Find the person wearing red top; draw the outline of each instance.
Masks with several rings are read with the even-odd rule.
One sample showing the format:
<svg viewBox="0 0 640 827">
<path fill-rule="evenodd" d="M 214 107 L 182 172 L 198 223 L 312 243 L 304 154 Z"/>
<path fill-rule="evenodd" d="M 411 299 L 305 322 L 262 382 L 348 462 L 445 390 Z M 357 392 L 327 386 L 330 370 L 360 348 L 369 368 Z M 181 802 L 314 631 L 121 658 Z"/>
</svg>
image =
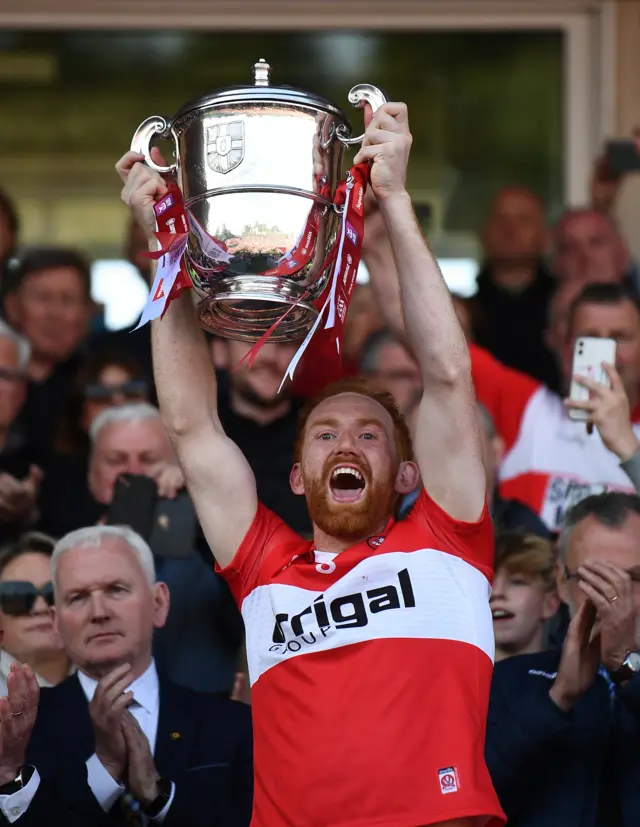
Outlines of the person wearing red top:
<svg viewBox="0 0 640 827">
<path fill-rule="evenodd" d="M 489 599 L 493 544 L 468 350 L 446 286 L 422 235 L 404 185 L 411 142 L 406 105 L 387 102 L 374 115 L 366 108 L 366 138 L 355 163 L 371 161 L 371 183 L 391 241 L 401 286 L 403 310 L 425 387 L 416 429 L 415 460 L 408 430 L 391 397 L 358 380 L 332 386 L 303 413 L 291 480 L 293 491 L 306 498 L 313 523 L 313 542 L 306 542 L 258 501 L 254 477 L 243 455 L 222 429 L 216 410 L 216 383 L 190 295 L 183 294 L 152 327 L 154 366 L 160 406 L 209 545 L 237 600 L 245 620 L 255 736 L 255 794 L 252 827 L 500 827 L 505 820 L 484 761 L 484 739 L 494 648 Z M 154 202 L 166 194 L 165 182 L 130 151 L 116 165 L 124 183 L 122 196 L 153 242 Z M 397 497 L 414 489 L 420 476 L 424 485 L 410 518 L 395 524 L 392 515 Z"/>
</svg>

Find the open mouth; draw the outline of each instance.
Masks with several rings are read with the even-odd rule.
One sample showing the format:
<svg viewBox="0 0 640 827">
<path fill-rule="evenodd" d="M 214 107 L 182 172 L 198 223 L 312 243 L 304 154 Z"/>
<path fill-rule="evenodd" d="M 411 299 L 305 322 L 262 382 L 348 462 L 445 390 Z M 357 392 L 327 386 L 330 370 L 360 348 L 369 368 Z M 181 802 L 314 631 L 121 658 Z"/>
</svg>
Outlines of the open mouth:
<svg viewBox="0 0 640 827">
<path fill-rule="evenodd" d="M 333 498 L 338 502 L 348 503 L 357 501 L 362 496 L 366 486 L 365 480 L 362 474 L 357 468 L 350 466 L 337 466 L 332 472 L 330 479 L 330 488 Z"/>
<path fill-rule="evenodd" d="M 494 621 L 499 620 L 504 620 L 511 619 L 516 616 L 512 613 L 502 609 L 493 609 L 492 612 L 492 617 Z"/>
</svg>

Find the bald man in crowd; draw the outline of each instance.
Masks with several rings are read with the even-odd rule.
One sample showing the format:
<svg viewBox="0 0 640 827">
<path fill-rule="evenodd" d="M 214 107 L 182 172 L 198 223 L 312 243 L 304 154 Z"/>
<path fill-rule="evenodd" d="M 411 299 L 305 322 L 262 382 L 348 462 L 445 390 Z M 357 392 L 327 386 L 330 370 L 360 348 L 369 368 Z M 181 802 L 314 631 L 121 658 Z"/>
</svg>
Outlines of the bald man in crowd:
<svg viewBox="0 0 640 827">
<path fill-rule="evenodd" d="M 476 334 L 477 343 L 487 349 L 500 361 L 546 383 L 553 383 L 556 369 L 553 358 L 544 344 L 543 337 L 550 299 L 556 283 L 546 268 L 543 261 L 550 239 L 543 201 L 529 189 L 510 187 L 499 191 L 492 202 L 482 236 L 484 262 L 477 278 L 478 291 L 473 300 L 479 314 L 480 324 Z"/>
</svg>

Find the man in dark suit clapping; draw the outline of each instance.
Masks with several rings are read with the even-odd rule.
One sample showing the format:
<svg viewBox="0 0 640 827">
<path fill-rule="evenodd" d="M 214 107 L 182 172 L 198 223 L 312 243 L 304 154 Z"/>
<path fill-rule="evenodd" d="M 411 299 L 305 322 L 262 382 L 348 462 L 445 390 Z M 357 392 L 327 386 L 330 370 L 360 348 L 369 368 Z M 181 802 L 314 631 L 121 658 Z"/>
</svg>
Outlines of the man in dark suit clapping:
<svg viewBox="0 0 640 827">
<path fill-rule="evenodd" d="M 94 827 L 161 823 L 169 827 L 247 827 L 252 807 L 252 739 L 249 707 L 223 698 L 182 688 L 158 677 L 151 653 L 153 631 L 164 624 L 170 606 L 167 586 L 156 582 L 152 554 L 145 542 L 127 527 L 99 526 L 74 531 L 58 542 L 52 558 L 56 622 L 61 638 L 79 672 L 55 688 L 42 690 L 35 725 L 29 733 L 38 689 L 20 666 L 9 686 L 9 699 L 0 701 L 0 778 L 0 811 L 8 822 L 39 826 L 54 818 L 67 827 Z M 14 729 L 29 744 L 25 763 L 13 757 L 15 777 L 7 781 L 13 739 L 1 735 Z"/>
</svg>

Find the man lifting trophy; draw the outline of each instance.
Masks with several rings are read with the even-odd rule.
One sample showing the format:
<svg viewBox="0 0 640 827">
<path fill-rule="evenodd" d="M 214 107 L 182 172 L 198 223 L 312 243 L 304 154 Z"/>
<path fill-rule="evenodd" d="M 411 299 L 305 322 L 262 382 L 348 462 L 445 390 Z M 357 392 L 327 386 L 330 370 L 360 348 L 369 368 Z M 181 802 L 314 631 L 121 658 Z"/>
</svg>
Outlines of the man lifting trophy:
<svg viewBox="0 0 640 827">
<path fill-rule="evenodd" d="M 365 84 L 351 89 L 350 101 L 364 108 L 365 134 L 354 139 L 345 115 L 329 101 L 309 93 L 270 84 L 270 67 L 262 60 L 254 66 L 254 84 L 217 91 L 182 108 L 170 123 L 159 116 L 145 120 L 116 168 L 125 184 L 121 196 L 147 234 L 158 268 L 142 323 L 151 320 L 155 378 L 162 414 L 219 572 L 228 582 L 244 618 L 254 721 L 255 777 L 253 827 L 399 827 L 503 825 L 504 818 L 484 763 L 484 735 L 494 651 L 489 603 L 493 542 L 469 354 L 447 287 L 417 223 L 405 183 L 412 138 L 405 104 L 387 102 L 377 88 Z M 202 327 L 222 336 L 256 343 L 273 340 L 302 342 L 287 375 L 292 375 L 304 349 L 325 337 L 336 353 L 355 278 L 364 231 L 364 196 L 370 185 L 385 229 L 378 241 L 388 263 L 386 277 L 398 280 L 407 339 L 420 366 L 424 389 L 413 442 L 392 397 L 362 380 L 344 379 L 328 386 L 302 412 L 290 483 L 294 493 L 305 497 L 313 525 L 313 540 L 307 543 L 258 500 L 254 476 L 242 452 L 226 435 L 218 417 L 216 381 Z M 397 499 L 421 486 L 410 516 L 396 522 L 393 516 Z M 151 145 L 156 134 L 175 141 L 175 162 L 169 165 Z M 341 174 L 343 148 L 361 142 L 350 172 Z M 299 366 L 313 371 L 313 359 Z"/>
</svg>

